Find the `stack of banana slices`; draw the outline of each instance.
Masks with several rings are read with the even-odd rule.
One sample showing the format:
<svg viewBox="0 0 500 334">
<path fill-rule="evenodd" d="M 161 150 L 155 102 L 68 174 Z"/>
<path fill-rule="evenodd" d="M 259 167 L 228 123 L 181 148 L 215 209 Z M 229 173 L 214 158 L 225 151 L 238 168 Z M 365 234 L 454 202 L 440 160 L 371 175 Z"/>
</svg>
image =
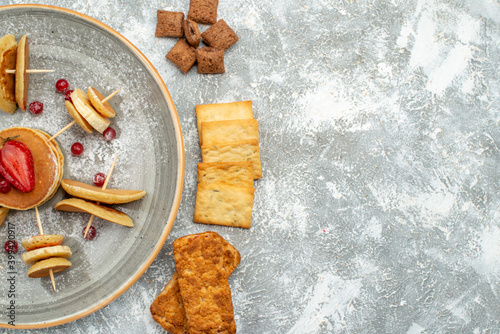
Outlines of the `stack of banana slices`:
<svg viewBox="0 0 500 334">
<path fill-rule="evenodd" d="M 93 87 L 89 87 L 87 94 L 82 90 L 77 88 L 70 95 L 72 101 L 64 101 L 68 112 L 77 124 L 81 126 L 83 130 L 89 133 L 92 133 L 93 129 L 101 133 L 111 124 L 109 118 L 115 117 L 115 112 L 107 100 Z"/>
<path fill-rule="evenodd" d="M 61 235 L 37 235 L 20 242 L 27 252 L 22 255 L 22 259 L 24 263 L 31 266 L 27 273 L 28 277 L 37 278 L 48 276 L 52 273 L 57 273 L 71 267 L 71 263 L 68 259 L 72 254 L 70 247 L 61 245 L 65 237 Z"/>
<path fill-rule="evenodd" d="M 107 206 L 100 205 L 99 203 L 112 204 L 122 204 L 131 202 L 140 199 L 146 195 L 146 191 L 138 190 L 108 189 L 103 189 L 77 181 L 66 179 L 62 179 L 61 184 L 62 188 L 69 194 L 79 198 L 73 198 L 65 199 L 57 203 L 54 208 L 57 210 L 71 212 L 85 212 L 105 220 L 121 225 L 129 227 L 134 227 L 133 222 L 131 218 L 123 212 Z"/>
</svg>

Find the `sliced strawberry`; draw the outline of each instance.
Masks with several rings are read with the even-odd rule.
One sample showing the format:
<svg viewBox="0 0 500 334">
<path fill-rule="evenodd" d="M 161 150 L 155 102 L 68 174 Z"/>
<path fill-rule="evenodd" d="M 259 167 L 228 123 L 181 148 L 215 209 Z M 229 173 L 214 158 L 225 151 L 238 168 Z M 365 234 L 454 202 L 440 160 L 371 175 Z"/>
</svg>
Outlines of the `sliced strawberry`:
<svg viewBox="0 0 500 334">
<path fill-rule="evenodd" d="M 11 184 L 22 192 L 29 192 L 33 190 L 35 185 L 35 179 L 33 157 L 29 148 L 24 144 L 20 142 L 12 140 L 8 140 L 0 151 L 0 174 Z"/>
</svg>

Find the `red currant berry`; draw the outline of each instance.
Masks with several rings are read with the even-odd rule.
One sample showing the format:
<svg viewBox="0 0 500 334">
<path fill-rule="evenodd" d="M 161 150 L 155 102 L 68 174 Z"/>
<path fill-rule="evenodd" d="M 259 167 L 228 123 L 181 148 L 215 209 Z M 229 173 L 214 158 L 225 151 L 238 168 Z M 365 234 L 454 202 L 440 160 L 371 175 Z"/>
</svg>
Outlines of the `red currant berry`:
<svg viewBox="0 0 500 334">
<path fill-rule="evenodd" d="M 3 194 L 10 192 L 11 188 L 11 185 L 7 180 L 3 179 L 1 180 L 0 181 L 0 193 L 5 193 Z"/>
<path fill-rule="evenodd" d="M 66 92 L 69 88 L 69 84 L 67 80 L 63 79 L 59 79 L 56 83 L 56 90 L 61 93 L 66 93 Z"/>
<path fill-rule="evenodd" d="M 116 131 L 111 127 L 109 127 L 103 131 L 103 136 L 106 141 L 112 141 L 116 136 Z"/>
<path fill-rule="evenodd" d="M 42 102 L 37 101 L 33 101 L 29 106 L 29 109 L 32 114 L 37 115 L 41 113 L 42 113 L 44 106 Z"/>
<path fill-rule="evenodd" d="M 14 240 L 9 240 L 5 243 L 4 247 L 5 251 L 10 254 L 12 253 L 16 253 L 18 249 L 18 245 L 16 241 Z"/>
<path fill-rule="evenodd" d="M 72 102 L 71 95 L 70 97 L 71 93 L 75 90 L 67 90 L 65 93 L 65 97 L 63 98 L 67 101 L 68 101 Z"/>
<path fill-rule="evenodd" d="M 96 235 L 96 230 L 94 226 L 90 226 L 86 236 L 85 237 L 86 226 L 85 226 L 82 231 L 82 235 L 83 235 L 85 239 L 90 240 L 94 239 Z"/>
<path fill-rule="evenodd" d="M 104 185 L 106 178 L 105 174 L 103 173 L 96 173 L 93 178 L 93 182 L 96 186 L 101 187 Z"/>
<path fill-rule="evenodd" d="M 75 142 L 71 147 L 71 151 L 73 155 L 78 156 L 79 156 L 83 153 L 84 149 L 83 145 L 81 143 L 77 142 Z"/>
</svg>

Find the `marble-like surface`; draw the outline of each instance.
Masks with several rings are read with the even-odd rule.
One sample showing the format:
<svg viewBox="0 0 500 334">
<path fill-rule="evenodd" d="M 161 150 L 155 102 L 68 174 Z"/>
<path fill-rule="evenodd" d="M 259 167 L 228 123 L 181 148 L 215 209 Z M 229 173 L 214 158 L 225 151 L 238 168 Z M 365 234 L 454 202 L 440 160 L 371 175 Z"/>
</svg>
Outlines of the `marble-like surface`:
<svg viewBox="0 0 500 334">
<path fill-rule="evenodd" d="M 176 104 L 183 130 L 186 152 L 186 177 L 181 205 L 174 228 L 158 257 L 136 284 L 108 306 L 82 319 L 54 328 L 26 331 L 32 333 L 163 333 L 163 329 L 152 320 L 148 307 L 174 272 L 172 241 L 184 235 L 209 230 L 217 231 L 240 250 L 243 260 L 230 279 L 238 333 L 500 333 L 500 184 L 499 180 L 500 102 L 500 3 L 496 0 L 455 1 L 411 0 L 401 1 L 263 0 L 219 1 L 219 14 L 237 33 L 241 40 L 227 51 L 225 75 L 198 75 L 195 68 L 186 76 L 164 58 L 176 40 L 154 37 L 157 9 L 188 12 L 189 0 L 151 1 L 102 0 L 96 1 L 49 0 L 32 2 L 61 6 L 92 16 L 123 34 L 145 54 L 163 77 Z M 257 182 L 251 230 L 193 224 L 197 163 L 201 161 L 194 107 L 198 104 L 251 99 L 260 128 L 260 143 L 264 177 Z M 1 5 L 22 3 L 18 1 L 0 1 Z"/>
</svg>

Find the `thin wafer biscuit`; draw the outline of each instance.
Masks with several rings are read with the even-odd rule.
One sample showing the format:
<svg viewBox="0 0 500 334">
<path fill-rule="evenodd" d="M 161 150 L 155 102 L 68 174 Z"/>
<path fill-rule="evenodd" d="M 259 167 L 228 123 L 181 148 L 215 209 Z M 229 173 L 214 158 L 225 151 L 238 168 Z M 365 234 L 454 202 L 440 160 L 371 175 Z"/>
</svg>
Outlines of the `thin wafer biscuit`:
<svg viewBox="0 0 500 334">
<path fill-rule="evenodd" d="M 204 145 L 217 144 L 250 139 L 259 139 L 258 128 L 258 123 L 256 119 L 244 119 L 240 120 L 228 120 L 224 121 L 202 122 L 201 126 L 202 128 L 201 134 L 202 138 L 201 144 Z"/>
<path fill-rule="evenodd" d="M 247 228 L 251 228 L 251 220 L 254 196 L 254 188 L 233 186 L 222 182 L 207 184 L 198 183 L 194 217 L 193 221 L 197 223 L 211 224 Z"/>
<path fill-rule="evenodd" d="M 258 141 L 254 139 L 211 145 L 203 145 L 201 148 L 203 162 L 207 163 L 214 162 L 232 162 L 251 161 L 253 164 L 254 179 L 258 179 L 262 177 L 262 170 L 259 145 Z"/>
<path fill-rule="evenodd" d="M 220 121 L 224 120 L 247 119 L 253 119 L 252 101 L 242 101 L 226 103 L 206 104 L 196 106 L 196 110 L 197 124 L 199 136 L 200 143 L 201 145 L 201 123 L 204 122 Z"/>
<path fill-rule="evenodd" d="M 249 161 L 247 162 L 222 162 L 200 163 L 198 165 L 198 183 L 225 182 L 232 185 L 246 187 L 253 187 L 253 163 Z"/>
</svg>

